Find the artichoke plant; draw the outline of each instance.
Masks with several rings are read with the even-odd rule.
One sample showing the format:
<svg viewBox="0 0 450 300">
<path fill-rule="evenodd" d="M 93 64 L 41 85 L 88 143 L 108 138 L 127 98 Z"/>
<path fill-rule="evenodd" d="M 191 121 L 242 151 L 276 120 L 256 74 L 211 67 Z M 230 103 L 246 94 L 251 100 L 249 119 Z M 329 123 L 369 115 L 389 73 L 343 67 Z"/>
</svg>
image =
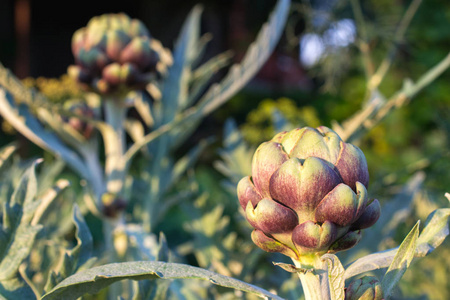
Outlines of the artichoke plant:
<svg viewBox="0 0 450 300">
<path fill-rule="evenodd" d="M 170 51 L 162 46 L 160 42 L 152 37 L 142 22 L 136 19 L 129 18 L 126 14 L 106 14 L 92 18 L 87 25 L 74 33 L 72 40 L 72 51 L 75 57 L 76 65 L 69 66 L 68 71 L 69 75 L 83 85 L 103 94 L 108 94 L 142 88 L 146 86 L 149 82 L 166 73 L 167 69 L 172 63 L 172 57 Z"/>
<path fill-rule="evenodd" d="M 260 145 L 253 156 L 252 167 L 252 175 L 241 179 L 237 187 L 239 202 L 245 212 L 246 218 L 253 227 L 252 240 L 260 248 L 269 252 L 280 252 L 305 265 L 311 264 L 311 260 L 326 253 L 333 253 L 353 247 L 360 240 L 361 230 L 372 226 L 377 220 L 380 214 L 380 205 L 378 199 L 369 200 L 367 190 L 369 177 L 366 159 L 359 148 L 343 141 L 336 133 L 327 127 L 321 126 L 316 129 L 307 127 L 279 133 L 271 140 Z"/>
</svg>

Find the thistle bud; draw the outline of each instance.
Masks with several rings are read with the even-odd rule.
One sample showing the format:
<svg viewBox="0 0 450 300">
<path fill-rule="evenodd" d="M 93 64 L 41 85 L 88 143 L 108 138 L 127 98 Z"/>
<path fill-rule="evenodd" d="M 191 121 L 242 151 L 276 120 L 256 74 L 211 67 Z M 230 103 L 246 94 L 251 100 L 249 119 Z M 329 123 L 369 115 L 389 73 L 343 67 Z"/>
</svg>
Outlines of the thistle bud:
<svg viewBox="0 0 450 300">
<path fill-rule="evenodd" d="M 93 119 L 94 117 L 94 111 L 87 104 L 80 102 L 74 103 L 68 102 L 66 106 L 70 112 L 77 116 L 73 116 L 67 118 L 63 118 L 63 120 L 79 133 L 86 139 L 89 139 L 92 135 L 94 131 L 94 126 L 78 117 L 79 116 L 84 118 L 88 118 Z"/>
<path fill-rule="evenodd" d="M 359 148 L 343 141 L 334 131 L 325 127 L 314 128 L 305 127 L 277 134 L 273 139 L 260 145 L 253 156 L 252 167 L 252 176 L 247 176 L 240 181 L 237 188 L 238 198 L 247 220 L 256 229 L 251 239 L 262 249 L 271 252 L 280 252 L 298 260 L 302 255 L 332 253 L 350 248 L 357 244 L 361 236 L 360 230 L 371 226 L 376 222 L 380 214 L 380 206 L 378 200 L 369 200 L 367 190 L 369 179 L 366 159 Z"/>
<path fill-rule="evenodd" d="M 170 51 L 162 46 L 160 42 L 150 36 L 149 32 L 139 20 L 131 19 L 126 14 L 106 14 L 101 16 L 92 18 L 85 27 L 76 31 L 72 39 L 72 51 L 75 57 L 75 65 L 70 66 L 68 70 L 69 75 L 86 87 L 103 94 L 112 94 L 125 92 L 136 89 L 142 89 L 152 80 L 164 75 L 172 62 L 172 57 Z"/>
</svg>

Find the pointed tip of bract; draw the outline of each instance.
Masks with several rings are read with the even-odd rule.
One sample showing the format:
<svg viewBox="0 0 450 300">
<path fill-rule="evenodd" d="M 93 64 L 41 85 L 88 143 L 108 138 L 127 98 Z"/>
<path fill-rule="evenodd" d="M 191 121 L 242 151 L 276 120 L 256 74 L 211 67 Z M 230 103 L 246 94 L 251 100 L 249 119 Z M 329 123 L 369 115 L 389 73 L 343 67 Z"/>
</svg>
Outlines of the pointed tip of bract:
<svg viewBox="0 0 450 300">
<path fill-rule="evenodd" d="M 325 251 L 331 243 L 335 240 L 337 233 L 337 229 L 335 225 L 331 222 L 327 221 L 322 224 L 319 224 L 312 221 L 306 221 L 295 228 L 292 234 L 292 240 L 297 249 L 301 253 L 316 252 Z"/>
<path fill-rule="evenodd" d="M 239 202 L 244 211 L 246 210 L 247 203 L 250 202 L 255 206 L 260 200 L 262 198 L 258 193 L 255 188 L 253 184 L 250 176 L 249 176 L 242 178 L 239 182 L 237 186 L 237 193 Z"/>
<path fill-rule="evenodd" d="M 278 252 L 283 254 L 292 258 L 297 258 L 296 254 L 292 249 L 285 245 L 269 237 L 259 230 L 254 230 L 251 235 L 252 240 L 254 243 L 256 245 L 263 250 L 267 252 Z"/>
<path fill-rule="evenodd" d="M 377 199 L 373 199 L 372 202 L 370 202 L 362 213 L 360 217 L 352 224 L 352 228 L 359 229 L 364 229 L 368 228 L 372 226 L 376 223 L 379 218 L 381 214 L 381 207 L 379 202 Z"/>
<path fill-rule="evenodd" d="M 353 247 L 359 242 L 362 236 L 360 230 L 355 230 L 357 231 L 351 231 L 346 234 L 342 237 L 340 238 L 330 246 L 329 251 L 330 253 L 334 253 L 352 248 Z"/>
</svg>

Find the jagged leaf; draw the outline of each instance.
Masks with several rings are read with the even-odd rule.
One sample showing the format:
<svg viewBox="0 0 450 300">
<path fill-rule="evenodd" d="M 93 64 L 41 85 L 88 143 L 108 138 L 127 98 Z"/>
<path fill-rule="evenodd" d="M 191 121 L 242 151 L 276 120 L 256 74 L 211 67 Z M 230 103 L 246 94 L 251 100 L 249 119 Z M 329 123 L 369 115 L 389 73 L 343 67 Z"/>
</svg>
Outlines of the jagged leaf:
<svg viewBox="0 0 450 300">
<path fill-rule="evenodd" d="M 173 119 L 181 105 L 186 101 L 187 95 L 188 80 L 192 62 L 193 62 L 196 57 L 196 52 L 200 36 L 200 19 L 202 11 L 202 7 L 198 5 L 192 9 L 182 28 L 181 32 L 174 49 L 173 56 L 174 64 L 170 67 L 168 76 L 164 83 L 161 102 L 162 104 L 162 112 L 160 119 L 155 120 L 159 126 L 168 123 Z M 160 114 L 155 114 L 155 118 L 159 117 Z"/>
<path fill-rule="evenodd" d="M 76 274 L 67 278 L 59 284 L 51 291 L 41 298 L 43 300 L 60 299 L 73 300 L 87 293 L 94 294 L 105 288 L 115 282 L 126 279 L 136 280 L 153 279 L 196 279 L 207 280 L 214 284 L 247 292 L 257 295 L 263 298 L 276 299 L 283 299 L 263 289 L 236 279 L 225 276 L 203 269 L 187 265 L 175 263 L 168 263 L 155 261 L 153 262 L 137 262 L 115 263 L 93 268 Z"/>
<path fill-rule="evenodd" d="M 406 237 L 400 246 L 392 262 L 383 278 L 381 283 L 383 292 L 385 297 L 387 297 L 391 294 L 392 290 L 399 281 L 403 275 L 406 271 L 414 257 L 416 249 L 417 240 L 419 235 L 419 227 L 420 221 L 418 221 L 411 231 Z"/>
<path fill-rule="evenodd" d="M 198 125 L 201 118 L 213 111 L 223 104 L 248 83 L 264 64 L 269 57 L 279 40 L 284 28 L 290 8 L 290 0 L 279 0 L 267 23 L 263 25 L 255 42 L 249 48 L 240 64 L 236 64 L 231 67 L 229 72 L 221 82 L 210 87 L 203 97 L 199 101 L 197 105 L 189 108 L 176 118 L 173 110 L 162 113 L 163 119 L 155 122 L 159 128 L 148 134 L 139 142 L 132 146 L 126 153 L 127 165 L 131 159 L 141 148 L 166 135 L 168 131 L 175 131 L 181 127 L 185 133 L 190 131 Z M 174 99 L 184 99 L 185 95 L 180 96 L 180 93 L 186 92 L 187 85 L 182 85 L 186 88 L 181 89 L 175 80 L 171 79 L 171 76 L 180 79 L 184 69 L 176 63 L 177 59 L 177 48 L 174 52 L 174 63 L 169 71 L 169 75 L 163 86 L 168 88 L 168 92 L 163 92 L 163 97 L 167 97 L 168 101 L 174 101 Z M 183 28 L 182 33 L 182 38 L 184 32 L 191 32 L 184 28 L 189 28 L 188 24 L 193 23 L 189 17 Z M 195 8 L 190 16 L 195 14 L 199 15 L 200 8 Z M 161 101 L 164 105 L 174 107 L 169 102 Z M 186 139 L 189 135 L 183 134 Z M 155 116 L 162 114 L 160 113 L 155 113 Z M 178 138 L 183 137 L 178 134 Z M 190 41 L 191 46 L 194 43 Z M 155 147 L 156 150 L 161 147 Z M 180 41 L 179 44 L 184 45 Z M 177 102 L 181 103 L 185 100 Z"/>
<path fill-rule="evenodd" d="M 345 297 L 344 290 L 345 284 L 344 273 L 344 269 L 338 257 L 332 254 L 326 254 L 321 257 L 321 260 L 326 262 L 328 265 L 328 283 L 330 294 L 330 300 L 344 300 L 344 295 Z"/>
<path fill-rule="evenodd" d="M 75 224 L 76 228 L 76 234 L 77 244 L 71 251 L 72 256 L 76 257 L 77 261 L 76 268 L 77 269 L 88 261 L 92 258 L 93 246 L 93 238 L 89 229 L 79 208 L 76 203 L 73 208 L 73 220 Z"/>
<path fill-rule="evenodd" d="M 449 234 L 449 230 L 450 208 L 443 209 L 438 209 L 432 212 L 428 217 L 425 223 L 425 227 L 421 233 L 419 237 L 417 242 L 418 246 L 416 252 L 416 256 L 426 256 L 439 246 L 445 239 Z"/>
<path fill-rule="evenodd" d="M 0 300 L 23 299 L 28 299 L 32 300 L 37 299 L 32 289 L 22 280 L 16 277 L 9 279 L 0 281 Z"/>
<path fill-rule="evenodd" d="M 15 105 L 11 96 L 4 87 L 0 87 L 0 113 L 4 119 L 8 121 L 14 128 L 38 146 L 51 152 L 60 157 L 84 178 L 89 178 L 87 169 L 84 163 L 77 154 L 62 143 L 56 135 L 44 129 L 35 117 L 30 114 L 28 107 L 24 104 Z"/>
<path fill-rule="evenodd" d="M 209 82 L 210 83 L 216 73 L 217 73 L 223 68 L 228 65 L 232 56 L 232 51 L 227 51 L 216 56 L 211 59 L 192 72 L 192 81 L 186 106 L 193 104 L 206 89 Z"/>
<path fill-rule="evenodd" d="M 269 57 L 279 40 L 284 28 L 290 8 L 290 0 L 279 0 L 267 23 L 263 25 L 254 43 L 250 46 L 241 63 L 232 66 L 226 77 L 218 84 L 211 87 L 206 94 L 200 101 L 201 105 L 199 108 L 203 115 L 208 114 L 224 103 L 247 83 L 260 69 Z"/>
<path fill-rule="evenodd" d="M 42 225 L 30 225 L 31 220 L 40 201 L 35 201 L 35 195 L 37 187 L 35 169 L 37 162 L 36 160 L 25 172 L 22 177 L 12 196 L 10 201 L 6 202 L 3 208 L 3 222 L 0 231 L 2 234 L 2 243 L 0 246 L 0 281 L 13 278 L 16 274 L 22 261 L 29 255 L 37 233 L 42 229 Z"/>
</svg>

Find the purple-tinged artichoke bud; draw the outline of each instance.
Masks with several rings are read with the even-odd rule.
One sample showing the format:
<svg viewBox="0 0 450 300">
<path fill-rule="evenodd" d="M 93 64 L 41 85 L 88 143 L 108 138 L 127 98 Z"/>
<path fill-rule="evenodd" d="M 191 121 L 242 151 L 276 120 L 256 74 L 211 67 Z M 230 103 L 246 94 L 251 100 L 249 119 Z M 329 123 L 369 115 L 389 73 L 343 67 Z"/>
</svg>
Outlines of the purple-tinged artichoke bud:
<svg viewBox="0 0 450 300">
<path fill-rule="evenodd" d="M 139 20 L 131 19 L 126 14 L 106 14 L 91 19 L 86 26 L 76 31 L 72 39 L 72 51 L 74 55 L 76 64 L 69 67 L 68 71 L 69 75 L 79 82 L 82 86 L 103 94 L 110 94 L 125 93 L 130 90 L 144 88 L 150 81 L 165 75 L 169 66 L 173 63 L 170 51 L 162 46 L 160 42 L 150 36 L 149 32 Z"/>
<path fill-rule="evenodd" d="M 381 285 L 377 278 L 370 276 L 366 276 L 359 279 L 352 281 L 346 289 L 345 294 L 345 300 L 383 300 L 383 292 L 381 288 Z"/>
<path fill-rule="evenodd" d="M 72 116 L 62 119 L 68 124 L 75 130 L 82 135 L 85 139 L 89 139 L 92 135 L 94 131 L 94 126 L 91 124 L 75 116 Z M 85 118 L 90 119 L 94 119 L 94 111 L 85 103 L 79 102 L 74 103 L 67 103 L 67 107 L 70 112 L 75 115 Z"/>
<path fill-rule="evenodd" d="M 108 192 L 104 194 L 103 194 L 101 198 L 102 203 L 103 207 L 102 211 L 105 216 L 112 218 L 114 218 L 118 216 L 120 212 L 126 209 L 127 204 L 126 200 L 114 194 Z"/>
<path fill-rule="evenodd" d="M 303 255 L 321 255 L 328 252 L 332 253 L 350 248 L 357 244 L 361 236 L 360 230 L 370 227 L 376 222 L 380 214 L 380 206 L 378 200 L 369 200 L 367 190 L 369 177 L 366 160 L 361 150 L 355 146 L 345 142 L 331 129 L 322 126 L 317 129 L 306 127 L 277 134 L 273 139 L 260 145 L 253 156 L 252 167 L 252 176 L 245 177 L 238 184 L 237 191 L 240 204 L 244 211 L 246 218 L 255 229 L 252 239 L 263 250 L 271 252 L 280 252 L 298 260 Z"/>
</svg>

